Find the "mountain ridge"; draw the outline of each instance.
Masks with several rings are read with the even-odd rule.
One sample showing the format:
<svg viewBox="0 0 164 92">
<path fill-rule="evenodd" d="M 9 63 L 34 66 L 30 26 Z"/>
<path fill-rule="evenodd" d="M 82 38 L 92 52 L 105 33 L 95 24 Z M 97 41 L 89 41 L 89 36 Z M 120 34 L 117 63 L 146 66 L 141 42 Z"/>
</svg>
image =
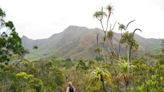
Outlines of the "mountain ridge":
<svg viewBox="0 0 164 92">
<path fill-rule="evenodd" d="M 42 39 L 38 39 L 34 40 L 29 38 L 25 36 L 22 37 L 22 42 L 25 49 L 29 50 L 30 54 L 29 54 L 25 56 L 29 59 L 34 59 L 48 57 L 54 56 L 58 57 L 69 58 L 93 58 L 97 55 L 94 52 L 95 47 L 96 49 L 96 37 L 99 33 L 100 43 L 102 43 L 103 34 L 104 34 L 102 30 L 97 28 L 90 29 L 86 27 L 81 27 L 72 25 L 68 27 L 63 31 L 59 33 L 55 34 L 54 34 L 48 38 Z M 140 36 L 136 34 L 135 37 L 135 38 L 138 42 L 140 45 L 140 49 L 145 50 L 151 51 L 153 49 L 158 49 L 160 46 L 160 40 L 162 39 L 149 38 L 145 38 Z M 113 42 L 116 43 L 117 43 L 120 37 L 120 34 L 118 33 L 114 33 Z M 37 50 L 33 49 L 33 45 L 34 47 L 36 44 L 39 48 Z"/>
</svg>

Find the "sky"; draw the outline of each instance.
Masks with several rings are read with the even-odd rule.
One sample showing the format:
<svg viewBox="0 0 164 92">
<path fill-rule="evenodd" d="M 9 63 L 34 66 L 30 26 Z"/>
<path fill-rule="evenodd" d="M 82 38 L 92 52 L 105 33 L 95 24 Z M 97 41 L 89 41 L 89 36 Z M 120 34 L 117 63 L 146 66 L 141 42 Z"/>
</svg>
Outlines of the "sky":
<svg viewBox="0 0 164 92">
<path fill-rule="evenodd" d="M 144 37 L 149 38 L 164 38 L 164 0 L 0 0 L 0 8 L 1 8 L 5 11 L 6 15 L 6 20 L 11 20 L 14 22 L 16 29 L 20 36 L 26 36 L 33 39 L 40 39 L 47 38 L 56 33 L 62 32 L 66 28 L 71 25 L 81 26 L 91 28 L 101 28 L 100 24 L 99 23 L 93 16 L 94 12 L 101 9 L 102 6 L 106 7 L 106 6 L 110 4 L 113 6 L 113 10 L 112 15 L 110 20 L 110 24 L 114 24 L 115 22 L 119 22 L 125 24 L 132 20 L 137 20 L 129 27 L 128 31 L 132 32 L 135 28 L 139 28 L 143 31 L 142 33 L 138 32 L 136 33 Z M 119 31 L 116 25 L 114 32 L 119 32 Z"/>
</svg>

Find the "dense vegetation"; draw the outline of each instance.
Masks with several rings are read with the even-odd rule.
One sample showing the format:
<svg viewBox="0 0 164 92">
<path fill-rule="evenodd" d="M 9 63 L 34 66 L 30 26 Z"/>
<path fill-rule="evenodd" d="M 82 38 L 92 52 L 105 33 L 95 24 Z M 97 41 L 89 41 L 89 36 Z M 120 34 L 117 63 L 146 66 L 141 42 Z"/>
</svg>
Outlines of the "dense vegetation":
<svg viewBox="0 0 164 92">
<path fill-rule="evenodd" d="M 93 60 L 71 60 L 70 58 L 66 59 L 54 57 L 41 59 L 36 61 L 30 61 L 23 58 L 23 57 L 26 52 L 21 44 L 21 40 L 16 32 L 13 23 L 10 21 L 6 23 L 4 19 L 5 15 L 4 11 L 0 9 L 1 26 L 0 27 L 10 31 L 9 35 L 5 30 L 2 34 L 1 32 L 0 41 L 0 91 L 3 92 L 63 92 L 66 88 L 68 81 L 72 81 L 77 91 L 78 92 L 164 92 L 164 47 L 164 41 L 161 41 L 161 52 L 155 54 L 147 53 L 142 56 L 140 54 L 134 55 L 132 54 L 138 50 L 139 45 L 135 39 L 134 40 L 134 35 L 137 30 L 142 31 L 136 27 L 132 33 L 128 31 L 128 26 L 135 21 L 130 21 L 126 26 L 119 23 L 119 28 L 121 31 L 121 37 L 117 46 L 112 42 L 113 38 L 113 30 L 115 26 L 108 28 L 108 24 L 110 17 L 112 13 L 112 7 L 108 5 L 106 13 L 103 9 L 101 11 L 97 11 L 94 15 L 100 23 L 105 36 L 102 44 L 100 44 L 99 39 L 101 39 L 97 33 L 97 47 L 94 49 L 97 54 Z M 120 48 L 126 48 L 127 55 L 123 55 L 119 52 L 123 49 Z M 34 46 L 33 49 L 37 50 L 40 46 Z M 103 23 L 104 19 L 106 22 L 106 28 Z M 108 53 L 105 53 L 104 50 L 107 50 Z"/>
<path fill-rule="evenodd" d="M 45 60 L 34 61 L 32 62 L 25 60 L 24 60 L 19 63 L 15 65 L 8 65 L 1 69 L 0 73 L 0 88 L 1 92 L 61 92 L 66 88 L 67 84 L 68 81 L 71 80 L 79 92 L 163 92 L 164 90 L 164 81 L 163 77 L 164 73 L 164 63 L 163 54 L 158 55 L 154 56 L 153 62 L 149 62 L 149 59 L 142 57 L 131 61 L 129 68 L 129 74 L 128 71 L 128 67 L 127 58 L 122 58 L 118 60 L 113 61 L 113 64 L 109 64 L 110 62 L 99 61 L 93 60 L 73 60 L 67 59 L 65 60 L 61 58 L 53 58 Z"/>
</svg>

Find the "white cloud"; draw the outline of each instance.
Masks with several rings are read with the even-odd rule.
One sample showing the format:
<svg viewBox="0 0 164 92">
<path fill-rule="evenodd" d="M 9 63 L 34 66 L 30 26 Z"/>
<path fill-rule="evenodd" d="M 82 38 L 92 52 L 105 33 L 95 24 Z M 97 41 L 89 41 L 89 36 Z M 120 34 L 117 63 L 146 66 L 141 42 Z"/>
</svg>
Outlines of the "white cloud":
<svg viewBox="0 0 164 92">
<path fill-rule="evenodd" d="M 90 28 L 99 27 L 100 27 L 99 23 L 92 16 L 95 11 L 100 9 L 102 5 L 103 6 L 108 4 L 112 4 L 114 8 L 112 21 L 118 21 L 124 23 L 126 23 L 131 20 L 135 19 L 137 21 L 131 26 L 130 30 L 131 32 L 132 28 L 137 27 L 141 28 L 144 32 L 140 35 L 147 37 L 164 38 L 163 33 L 164 35 L 164 28 L 162 27 L 164 23 L 164 11 L 163 4 L 161 4 L 162 0 L 156 0 L 158 1 L 152 0 L 0 0 L 0 7 L 4 10 L 6 11 L 7 19 L 9 19 L 13 21 L 14 22 L 18 32 L 21 36 L 24 35 L 34 39 L 41 38 L 46 38 L 55 33 L 57 33 L 63 31 L 67 26 L 72 25 L 85 26 Z"/>
</svg>

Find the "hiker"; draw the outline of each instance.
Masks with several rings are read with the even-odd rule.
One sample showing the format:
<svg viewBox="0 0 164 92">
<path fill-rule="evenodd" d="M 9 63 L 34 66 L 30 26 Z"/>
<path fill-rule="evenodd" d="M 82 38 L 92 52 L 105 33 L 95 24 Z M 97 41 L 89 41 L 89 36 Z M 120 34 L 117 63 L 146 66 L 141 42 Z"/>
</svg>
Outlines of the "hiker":
<svg viewBox="0 0 164 92">
<path fill-rule="evenodd" d="M 68 86 L 66 90 L 66 92 L 75 92 L 75 89 L 73 85 L 72 86 L 72 82 L 68 82 Z"/>
</svg>

